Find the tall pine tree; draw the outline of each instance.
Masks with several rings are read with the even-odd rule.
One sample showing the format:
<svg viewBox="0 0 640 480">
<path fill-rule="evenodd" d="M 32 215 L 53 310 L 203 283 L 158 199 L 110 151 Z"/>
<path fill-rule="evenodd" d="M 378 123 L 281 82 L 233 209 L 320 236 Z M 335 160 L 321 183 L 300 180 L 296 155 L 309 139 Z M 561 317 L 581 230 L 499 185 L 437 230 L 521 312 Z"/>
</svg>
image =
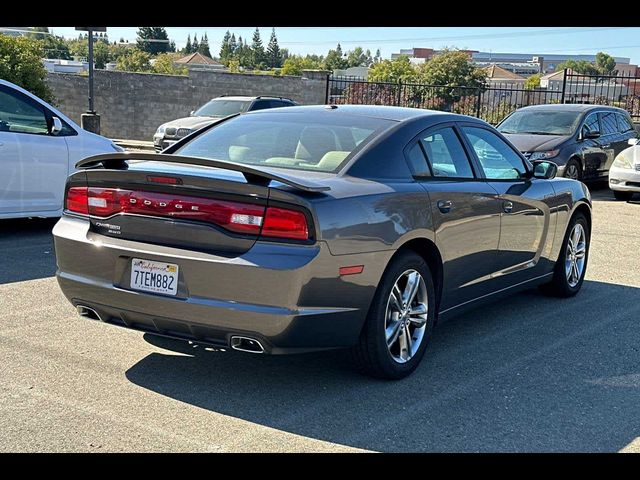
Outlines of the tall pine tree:
<svg viewBox="0 0 640 480">
<path fill-rule="evenodd" d="M 198 51 L 199 49 L 199 44 L 197 38 L 197 34 L 194 34 L 194 39 L 192 45 L 192 52 L 194 53 Z"/>
<path fill-rule="evenodd" d="M 170 46 L 168 35 L 164 27 L 139 27 L 137 34 L 138 37 L 137 42 L 138 49 L 153 55 L 166 52 L 169 50 Z"/>
<path fill-rule="evenodd" d="M 267 65 L 271 68 L 280 68 L 283 62 L 282 55 L 275 32 L 275 28 L 273 28 L 271 35 L 270 40 L 267 47 Z"/>
<path fill-rule="evenodd" d="M 265 58 L 265 53 L 263 44 L 260 35 L 259 29 L 257 27 L 252 38 L 251 53 L 252 51 L 253 68 L 261 68 Z"/>
<path fill-rule="evenodd" d="M 184 53 L 187 54 L 191 54 L 192 52 L 192 46 L 190 34 L 188 34 L 188 36 L 186 44 L 184 49 Z"/>
<path fill-rule="evenodd" d="M 230 43 L 231 35 L 228 29 L 223 37 L 219 56 L 221 61 L 226 65 L 231 58 L 234 52 L 231 49 L 231 45 Z"/>
<path fill-rule="evenodd" d="M 207 33 L 205 31 L 204 37 L 202 37 L 198 50 L 199 53 L 208 57 L 211 57 Z"/>
<path fill-rule="evenodd" d="M 229 44 L 230 49 L 231 57 L 235 57 L 238 46 L 238 43 L 237 45 L 235 34 L 232 34 L 230 39 Z"/>
</svg>

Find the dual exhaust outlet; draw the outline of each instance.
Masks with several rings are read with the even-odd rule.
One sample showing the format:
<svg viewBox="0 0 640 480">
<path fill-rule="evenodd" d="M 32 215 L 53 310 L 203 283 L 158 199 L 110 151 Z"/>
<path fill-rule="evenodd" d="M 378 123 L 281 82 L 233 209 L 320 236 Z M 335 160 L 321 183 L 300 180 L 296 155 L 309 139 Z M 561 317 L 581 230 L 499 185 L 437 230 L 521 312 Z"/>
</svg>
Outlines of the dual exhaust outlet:
<svg viewBox="0 0 640 480">
<path fill-rule="evenodd" d="M 259 340 L 250 337 L 234 335 L 230 339 L 230 347 L 235 350 L 250 353 L 255 353 L 259 354 L 264 353 L 265 349 Z M 79 315 L 90 319 L 102 321 L 102 319 L 98 313 L 93 309 L 84 305 L 78 305 L 76 308 Z"/>
</svg>

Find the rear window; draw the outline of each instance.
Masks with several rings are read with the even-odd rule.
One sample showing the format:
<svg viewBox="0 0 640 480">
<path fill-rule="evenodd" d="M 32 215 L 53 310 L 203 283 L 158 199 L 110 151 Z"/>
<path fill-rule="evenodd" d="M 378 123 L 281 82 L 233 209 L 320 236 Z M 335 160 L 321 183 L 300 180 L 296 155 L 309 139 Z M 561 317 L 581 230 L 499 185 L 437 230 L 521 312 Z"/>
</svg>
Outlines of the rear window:
<svg viewBox="0 0 640 480">
<path fill-rule="evenodd" d="M 228 161 L 241 164 L 327 172 L 337 172 L 353 152 L 379 134 L 396 123 L 390 120 L 357 116 L 340 116 L 331 112 L 297 113 L 278 113 L 274 110 L 263 113 L 242 115 L 226 121 L 197 136 L 174 153 L 181 155 Z"/>
<path fill-rule="evenodd" d="M 194 112 L 193 116 L 200 116 L 223 117 L 247 111 L 247 110 L 252 101 L 232 100 L 214 99 L 204 105 Z"/>
</svg>

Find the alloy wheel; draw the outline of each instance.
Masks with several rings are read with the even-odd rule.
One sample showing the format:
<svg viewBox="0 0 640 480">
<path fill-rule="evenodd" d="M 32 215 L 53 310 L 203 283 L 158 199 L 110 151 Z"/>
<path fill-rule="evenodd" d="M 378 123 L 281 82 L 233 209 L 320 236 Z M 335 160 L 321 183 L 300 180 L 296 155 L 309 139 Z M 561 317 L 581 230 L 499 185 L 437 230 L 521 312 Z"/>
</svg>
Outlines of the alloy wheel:
<svg viewBox="0 0 640 480">
<path fill-rule="evenodd" d="M 417 353 L 423 341 L 428 318 L 428 296 L 425 281 L 421 274 L 415 270 L 411 269 L 401 274 L 395 282 L 388 299 L 385 316 L 385 332 L 387 347 L 393 359 L 399 363 L 406 363 Z"/>
<path fill-rule="evenodd" d="M 579 173 L 578 166 L 574 163 L 570 163 L 567 167 L 565 174 L 565 177 L 568 178 L 576 180 L 580 179 L 579 178 Z"/>
<path fill-rule="evenodd" d="M 582 224 L 576 223 L 572 230 L 568 240 L 566 252 L 565 267 L 565 272 L 568 284 L 572 289 L 578 284 L 582 276 L 585 267 L 586 245 L 586 235 Z"/>
</svg>

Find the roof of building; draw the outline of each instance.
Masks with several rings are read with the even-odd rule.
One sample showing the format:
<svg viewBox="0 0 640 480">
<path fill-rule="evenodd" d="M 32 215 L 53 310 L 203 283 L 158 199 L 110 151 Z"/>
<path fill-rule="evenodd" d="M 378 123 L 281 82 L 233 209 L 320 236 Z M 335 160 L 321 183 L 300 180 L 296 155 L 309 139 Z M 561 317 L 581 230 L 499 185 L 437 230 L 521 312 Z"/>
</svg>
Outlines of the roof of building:
<svg viewBox="0 0 640 480">
<path fill-rule="evenodd" d="M 524 77 L 503 68 L 495 64 L 493 64 L 485 68 L 485 70 L 487 73 L 487 78 L 493 79 L 518 80 L 524 80 Z"/>
<path fill-rule="evenodd" d="M 202 54 L 199 52 L 195 52 L 179 59 L 175 61 L 175 63 L 193 65 L 221 65 L 220 63 L 213 59 L 207 56 Z"/>
</svg>

